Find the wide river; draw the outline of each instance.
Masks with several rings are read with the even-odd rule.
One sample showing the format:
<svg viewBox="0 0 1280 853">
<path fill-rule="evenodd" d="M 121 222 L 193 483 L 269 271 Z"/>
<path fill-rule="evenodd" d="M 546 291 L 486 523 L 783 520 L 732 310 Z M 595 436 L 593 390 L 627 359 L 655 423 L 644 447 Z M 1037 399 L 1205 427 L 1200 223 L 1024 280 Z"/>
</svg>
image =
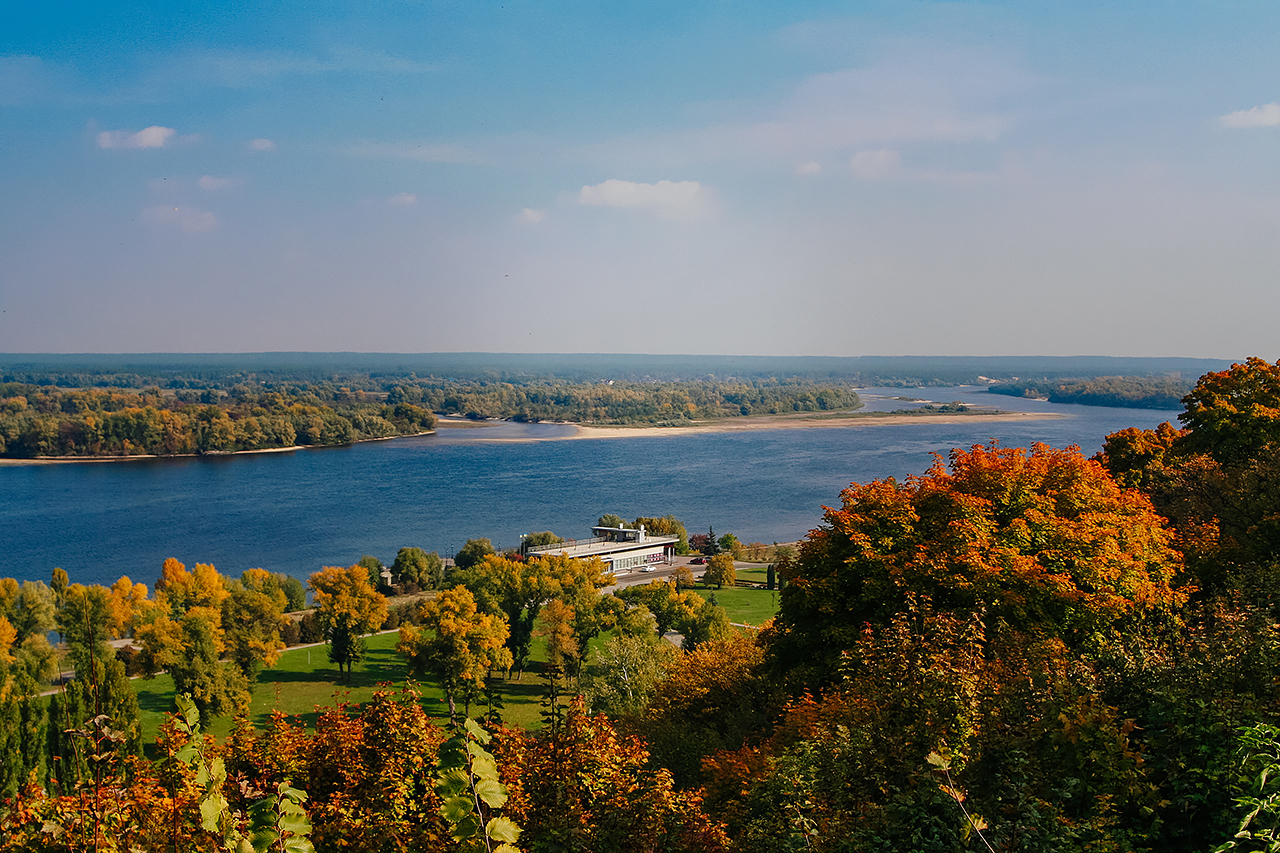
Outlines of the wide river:
<svg viewBox="0 0 1280 853">
<path fill-rule="evenodd" d="M 1005 446 L 1078 445 L 1089 455 L 1099 450 L 1106 434 L 1132 425 L 1147 428 L 1176 417 L 1176 412 L 1058 405 L 993 395 L 978 387 L 861 390 L 869 411 L 910 407 L 893 397 L 903 395 L 943 402 L 958 400 L 1004 410 L 1058 412 L 1060 419 L 1005 421 L 972 418 L 960 423 L 916 423 L 572 440 L 541 440 L 574 433 L 573 426 L 503 423 L 488 427 L 441 429 L 434 435 L 332 448 L 244 456 L 138 460 L 129 462 L 0 466 L 0 576 L 48 580 L 54 566 L 66 569 L 74 582 L 109 584 L 123 574 L 152 585 L 165 558 L 212 563 L 226 575 L 258 566 L 303 578 L 325 565 L 349 565 L 367 553 L 390 563 L 399 547 L 412 545 L 450 555 L 470 537 L 490 537 L 497 545 L 518 545 L 520 534 L 551 529 L 564 537 L 586 537 L 599 515 L 677 515 L 692 532 L 734 533 L 743 541 L 793 541 L 820 523 L 823 505 L 839 505 L 839 492 L 851 482 L 923 473 L 931 462 L 930 454 L 998 439 Z"/>
</svg>

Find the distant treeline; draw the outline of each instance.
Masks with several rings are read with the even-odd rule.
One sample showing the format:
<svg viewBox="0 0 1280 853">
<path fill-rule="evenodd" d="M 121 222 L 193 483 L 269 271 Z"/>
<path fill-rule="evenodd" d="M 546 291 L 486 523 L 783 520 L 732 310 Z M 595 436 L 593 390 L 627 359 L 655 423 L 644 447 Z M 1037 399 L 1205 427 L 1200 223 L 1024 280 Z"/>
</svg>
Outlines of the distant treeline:
<svg viewBox="0 0 1280 853">
<path fill-rule="evenodd" d="M 475 418 L 505 418 L 520 421 L 556 420 L 598 424 L 652 424 L 753 415 L 846 410 L 862 406 L 859 396 L 850 388 L 837 384 L 822 385 L 800 380 L 706 381 L 655 383 L 626 383 L 622 382 L 563 384 L 544 382 L 524 384 L 419 380 L 415 383 L 395 385 L 387 395 L 388 402 L 412 402 L 443 414 L 460 414 Z"/>
<path fill-rule="evenodd" d="M 440 381 L 574 384 L 601 382 L 763 381 L 792 379 L 859 386 L 933 386 L 982 383 L 1032 376 L 1055 380 L 1108 376 L 1157 376 L 1178 374 L 1192 378 L 1228 367 L 1230 362 L 1214 359 L 1078 357 L 934 357 L 912 356 L 812 357 L 600 354 L 439 353 L 156 353 L 148 354 L 0 354 L 0 382 L 16 382 L 72 388 L 100 387 L 229 390 L 237 385 L 330 384 L 371 391 L 388 391 L 392 385 L 421 378 Z"/>
<path fill-rule="evenodd" d="M 229 396 L 213 390 L 166 393 L 154 388 L 140 392 L 94 389 L 70 391 L 18 383 L 0 383 L 0 456 L 21 458 L 75 456 L 185 455 L 271 449 L 303 445 L 343 445 L 359 440 L 415 434 L 435 428 L 435 417 L 429 410 L 406 402 L 391 404 L 348 389 L 310 388 L 260 392 L 238 387 Z"/>
<path fill-rule="evenodd" d="M 1154 377 L 1110 376 L 1094 378 L 1063 380 L 1024 380 L 1005 382 L 991 386 L 988 390 L 993 393 L 1030 398 L 1047 398 L 1050 402 L 1102 406 L 1159 409 L 1179 409 L 1184 396 L 1190 391 L 1194 383 L 1180 378 Z"/>
</svg>

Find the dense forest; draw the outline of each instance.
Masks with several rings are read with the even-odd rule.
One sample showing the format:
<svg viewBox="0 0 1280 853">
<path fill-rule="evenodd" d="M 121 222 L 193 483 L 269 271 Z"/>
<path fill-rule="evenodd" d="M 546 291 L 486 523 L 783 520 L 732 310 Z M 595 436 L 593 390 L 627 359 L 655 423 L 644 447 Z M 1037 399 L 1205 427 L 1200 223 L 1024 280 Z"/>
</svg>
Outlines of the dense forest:
<svg viewBox="0 0 1280 853">
<path fill-rule="evenodd" d="M 236 384 L 227 393 L 214 389 L 61 389 L 53 385 L 0 383 L 0 456 L 27 458 L 46 456 L 176 455 L 270 449 L 302 445 L 340 445 L 362 440 L 417 434 L 434 428 L 438 414 L 529 421 L 549 420 L 604 424 L 655 424 L 762 414 L 848 410 L 860 406 L 858 395 L 846 387 L 797 380 L 737 382 L 708 380 L 674 383 L 524 384 L 422 380 L 403 380 L 382 391 L 363 391 L 328 383 L 276 386 Z"/>
<path fill-rule="evenodd" d="M 1036 398 L 1045 398 L 1054 403 L 1070 403 L 1086 405 L 1173 410 L 1179 408 L 1182 398 L 1193 388 L 1193 383 L 1179 378 L 1157 377 L 1107 376 L 1085 379 L 1051 379 L 1004 381 L 989 387 L 989 392 L 1003 395 Z"/>
<path fill-rule="evenodd" d="M 1185 397 L 1179 425 L 1114 433 L 1094 459 L 1070 449 L 984 445 L 954 450 L 916 477 L 851 484 L 793 554 L 777 554 L 780 612 L 759 633 L 732 629 L 719 607 L 673 583 L 658 582 L 605 596 L 599 564 L 474 549 L 450 571 L 428 555 L 400 554 L 392 573 L 440 588 L 401 625 L 398 648 L 406 671 L 446 691 L 451 722 L 432 724 L 414 687 L 325 710 L 311 728 L 279 714 L 260 730 L 242 720 L 221 741 L 201 734 L 210 718 L 236 711 L 246 678 L 282 648 L 283 580 L 263 572 L 227 580 L 210 567 L 167 563 L 153 592 L 124 578 L 112 588 L 77 586 L 55 572 L 52 584 L 0 584 L 0 850 L 218 850 L 761 851 L 1142 851 L 1269 850 L 1280 818 L 1280 365 L 1254 359 L 1202 377 Z M 391 616 L 363 565 L 316 573 L 312 622 L 342 673 L 359 664 L 364 636 Z M 185 694 L 149 759 L 139 758 L 136 701 L 110 637 L 131 637 L 145 671 L 169 670 Z M 529 668 L 533 643 L 542 646 L 547 684 L 540 727 L 505 726 L 493 674 Z M 49 628 L 61 631 L 79 677 L 47 706 L 37 696 L 50 671 Z M 679 651 L 659 636 L 673 625 L 686 636 Z"/>
<path fill-rule="evenodd" d="M 228 396 L 214 391 L 182 391 L 166 394 L 155 388 L 139 392 L 101 389 L 61 390 L 47 386 L 0 383 L 0 456 L 17 457 L 172 455 L 237 452 L 307 445 L 339 445 L 361 440 L 416 434 L 433 429 L 437 420 L 429 410 L 404 402 L 390 404 L 344 388 L 304 387 L 281 392 L 253 390 L 238 386 Z"/>
</svg>

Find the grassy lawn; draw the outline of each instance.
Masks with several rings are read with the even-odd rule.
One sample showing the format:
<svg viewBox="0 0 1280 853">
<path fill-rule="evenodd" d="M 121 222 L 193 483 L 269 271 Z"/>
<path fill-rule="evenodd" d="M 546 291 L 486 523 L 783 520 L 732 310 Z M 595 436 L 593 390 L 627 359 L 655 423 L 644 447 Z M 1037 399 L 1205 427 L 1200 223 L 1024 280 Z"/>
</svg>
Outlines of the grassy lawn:
<svg viewBox="0 0 1280 853">
<path fill-rule="evenodd" d="M 354 668 L 350 684 L 339 682 L 337 667 L 329 662 L 325 645 L 285 651 L 274 668 L 261 671 L 252 692 L 249 710 L 250 721 L 260 730 L 276 708 L 312 727 L 324 709 L 342 702 L 357 704 L 369 701 L 380 683 L 387 682 L 396 690 L 406 685 L 406 666 L 394 649 L 399 635 L 392 633 L 367 637 L 368 656 Z M 535 639 L 528 669 L 519 680 L 502 679 L 503 720 L 509 725 L 530 729 L 541 726 L 541 701 L 547 685 L 542 673 L 545 651 L 543 641 Z M 175 709 L 172 678 L 164 674 L 150 680 L 139 679 L 132 681 L 138 696 L 144 744 L 153 744 L 161 722 Z M 416 684 L 422 695 L 422 703 L 429 716 L 443 724 L 448 718 L 448 706 L 442 690 L 430 680 Z M 231 716 L 214 719 L 208 730 L 221 738 L 229 732 L 233 722 Z M 598 648 L 606 637 L 600 636 L 589 643 L 589 651 Z"/>
<path fill-rule="evenodd" d="M 727 611 L 731 622 L 757 626 L 776 615 L 778 608 L 778 592 L 761 589 L 727 587 L 719 590 L 699 587 L 693 591 L 707 599 L 714 594 L 718 604 Z M 743 572 L 739 571 L 738 577 L 743 578 Z"/>
</svg>

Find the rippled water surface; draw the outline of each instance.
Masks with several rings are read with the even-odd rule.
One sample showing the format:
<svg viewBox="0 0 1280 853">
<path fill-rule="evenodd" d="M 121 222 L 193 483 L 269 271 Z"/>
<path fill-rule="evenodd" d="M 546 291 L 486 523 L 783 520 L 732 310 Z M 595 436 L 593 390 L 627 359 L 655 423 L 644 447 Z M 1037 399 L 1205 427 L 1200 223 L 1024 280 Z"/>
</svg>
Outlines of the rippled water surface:
<svg viewBox="0 0 1280 853">
<path fill-rule="evenodd" d="M 869 409 L 891 410 L 920 404 L 890 398 L 901 396 L 1064 414 L 1062 419 L 1013 422 L 973 419 L 959 424 L 921 423 L 571 441 L 537 441 L 571 433 L 572 427 L 538 424 L 440 430 L 436 435 L 334 448 L 245 456 L 0 467 L 0 576 L 47 580 L 53 567 L 63 566 L 77 582 L 109 584 L 122 574 L 151 584 L 166 557 L 213 563 L 227 575 L 257 566 L 304 577 L 324 565 L 349 564 L 368 553 L 388 562 L 404 544 L 451 554 L 469 537 L 487 536 L 499 544 L 517 544 L 521 533 L 551 529 L 564 536 L 583 537 L 601 513 L 624 516 L 675 514 L 693 531 L 735 532 L 744 541 L 789 541 L 819 524 L 822 505 L 838 503 L 839 491 L 851 482 L 924 472 L 934 453 L 995 439 L 1014 447 L 1041 441 L 1057 447 L 1078 444 L 1089 454 L 1098 450 L 1106 434 L 1128 426 L 1150 427 L 1175 417 L 1175 412 L 1055 405 L 988 394 L 980 388 L 923 389 L 868 389 L 862 393 Z"/>
</svg>

